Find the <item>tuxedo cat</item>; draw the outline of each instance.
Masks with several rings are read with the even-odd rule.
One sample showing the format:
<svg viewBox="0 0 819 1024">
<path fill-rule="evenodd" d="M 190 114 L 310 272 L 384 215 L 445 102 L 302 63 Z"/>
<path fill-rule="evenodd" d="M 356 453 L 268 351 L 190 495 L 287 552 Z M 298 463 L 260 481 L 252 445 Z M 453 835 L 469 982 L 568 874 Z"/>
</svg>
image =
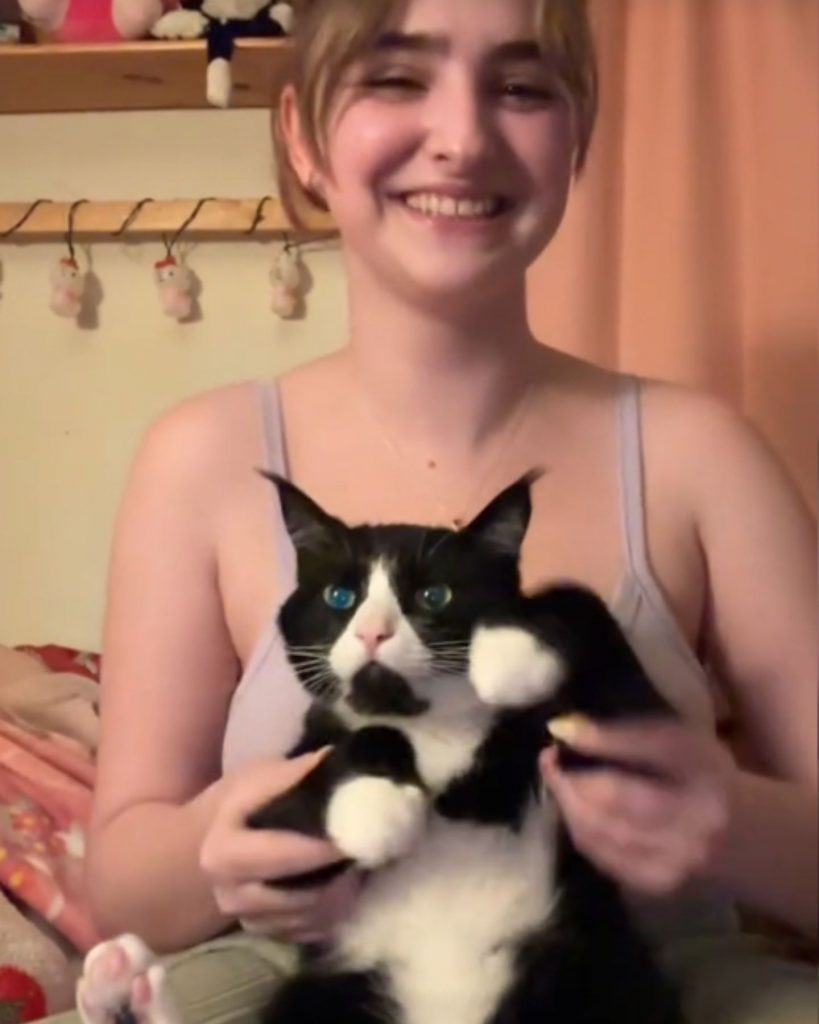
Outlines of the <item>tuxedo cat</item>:
<svg viewBox="0 0 819 1024">
<path fill-rule="evenodd" d="M 322 762 L 294 788 L 249 816 L 252 828 L 288 829 L 331 839 L 344 856 L 332 869 L 269 882 L 276 885 L 311 886 L 354 864 L 368 873 L 357 908 L 328 946 L 305 949 L 300 969 L 283 984 L 264 1015 L 269 1024 L 682 1024 L 677 995 L 655 964 L 614 883 L 602 875 L 574 847 L 539 779 L 538 756 L 551 741 L 545 724 L 552 716 L 576 711 L 597 719 L 669 714 L 604 603 L 586 588 L 558 584 L 525 596 L 520 588 L 519 557 L 531 510 L 531 474 L 506 489 L 461 531 L 405 525 L 348 527 L 288 481 L 272 475 L 297 555 L 297 587 L 279 611 L 279 624 L 295 674 L 313 698 L 297 753 L 332 746 Z M 562 766 L 582 771 L 597 764 L 561 747 Z"/>
</svg>

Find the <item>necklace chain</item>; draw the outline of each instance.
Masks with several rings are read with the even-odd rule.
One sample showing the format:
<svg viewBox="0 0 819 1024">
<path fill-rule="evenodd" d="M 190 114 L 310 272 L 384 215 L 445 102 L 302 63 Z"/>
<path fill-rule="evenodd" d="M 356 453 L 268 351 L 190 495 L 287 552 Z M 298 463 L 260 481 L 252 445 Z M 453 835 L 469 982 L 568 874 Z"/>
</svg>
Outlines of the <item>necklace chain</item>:
<svg viewBox="0 0 819 1024">
<path fill-rule="evenodd" d="M 480 475 L 475 487 L 471 489 L 465 502 L 457 515 L 453 515 L 451 510 L 441 499 L 433 487 L 416 484 L 416 490 L 423 490 L 427 498 L 434 503 L 447 525 L 456 530 L 462 528 L 468 521 L 467 517 L 483 491 L 484 487 L 517 436 L 525 420 L 531 401 L 534 390 L 534 382 L 530 381 L 512 413 L 508 419 L 506 428 L 496 442 L 496 448 L 485 469 Z M 398 463 L 409 465 L 415 461 L 409 458 L 404 450 L 388 432 L 369 401 L 363 396 L 362 407 L 375 427 L 382 442 Z M 431 461 L 426 464 L 434 469 L 435 463 Z"/>
</svg>

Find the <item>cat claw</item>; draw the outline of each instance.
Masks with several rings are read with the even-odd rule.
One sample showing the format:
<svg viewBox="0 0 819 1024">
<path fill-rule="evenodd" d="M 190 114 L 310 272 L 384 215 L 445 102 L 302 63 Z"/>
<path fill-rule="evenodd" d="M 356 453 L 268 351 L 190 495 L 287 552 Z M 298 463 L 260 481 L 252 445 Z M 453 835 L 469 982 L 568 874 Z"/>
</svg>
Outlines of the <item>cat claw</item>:
<svg viewBox="0 0 819 1024">
<path fill-rule="evenodd" d="M 82 974 L 77 983 L 76 990 L 77 1010 L 84 1024 L 180 1024 L 180 1018 L 170 992 L 165 970 L 155 956 L 137 936 L 127 934 L 97 945 L 86 955 Z"/>
<path fill-rule="evenodd" d="M 469 677 L 479 697 L 488 705 L 500 707 L 528 707 L 552 696 L 567 676 L 567 667 L 561 656 L 553 649 L 545 646 L 528 631 L 513 626 L 485 626 L 477 629 L 471 641 L 469 659 Z"/>
<path fill-rule="evenodd" d="M 421 789 L 412 785 L 399 785 L 384 777 L 362 776 L 343 783 L 334 793 L 327 810 L 327 833 L 340 850 L 365 868 L 377 868 L 402 856 L 412 848 L 422 833 L 426 819 L 427 809 L 426 797 Z"/>
</svg>

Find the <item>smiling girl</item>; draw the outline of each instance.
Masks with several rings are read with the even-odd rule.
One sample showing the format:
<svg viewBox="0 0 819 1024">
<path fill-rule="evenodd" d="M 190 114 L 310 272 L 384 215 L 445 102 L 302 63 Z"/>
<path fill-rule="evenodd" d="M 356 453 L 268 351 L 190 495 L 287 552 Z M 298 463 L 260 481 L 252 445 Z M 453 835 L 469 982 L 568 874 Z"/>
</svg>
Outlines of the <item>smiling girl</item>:
<svg viewBox="0 0 819 1024">
<path fill-rule="evenodd" d="M 577 749 L 652 766 L 673 785 L 601 771 L 574 777 L 544 759 L 544 777 L 579 848 L 623 886 L 686 992 L 691 1021 L 704 1024 L 815 1021 L 817 996 L 810 973 L 777 961 L 738 929 L 735 907 L 740 904 L 811 934 L 816 929 L 816 555 L 811 522 L 782 471 L 743 420 L 712 399 L 666 384 L 618 376 L 543 346 L 531 335 L 526 316 L 526 271 L 558 230 L 572 186 L 587 157 L 596 111 L 595 63 L 585 6 L 580 0 L 313 0 L 302 5 L 291 81 L 284 91 L 276 125 L 286 195 L 330 209 L 339 228 L 349 289 L 349 342 L 341 351 L 276 380 L 235 385 L 187 401 L 156 422 L 140 448 L 123 503 L 114 546 L 106 637 L 102 743 L 88 875 L 97 919 L 107 934 L 133 930 L 163 953 L 196 945 L 241 922 L 246 934 L 194 948 L 174 971 L 187 1020 L 251 1016 L 276 982 L 268 961 L 282 962 L 278 940 L 321 938 L 351 911 L 360 881 L 351 873 L 314 892 L 278 891 L 261 880 L 321 867 L 339 858 L 331 844 L 291 834 L 250 833 L 241 826 L 247 812 L 293 785 L 316 759 L 281 760 L 298 734 L 305 703 L 271 623 L 293 585 L 294 559 L 270 488 L 253 469 L 261 465 L 287 475 L 342 520 L 462 525 L 514 478 L 543 465 L 521 567 L 527 588 L 561 577 L 582 581 L 606 599 L 657 686 L 684 716 L 680 725 L 607 727 L 570 720 L 554 727 Z M 718 718 L 729 718 L 753 754 L 740 765 L 715 737 Z"/>
</svg>

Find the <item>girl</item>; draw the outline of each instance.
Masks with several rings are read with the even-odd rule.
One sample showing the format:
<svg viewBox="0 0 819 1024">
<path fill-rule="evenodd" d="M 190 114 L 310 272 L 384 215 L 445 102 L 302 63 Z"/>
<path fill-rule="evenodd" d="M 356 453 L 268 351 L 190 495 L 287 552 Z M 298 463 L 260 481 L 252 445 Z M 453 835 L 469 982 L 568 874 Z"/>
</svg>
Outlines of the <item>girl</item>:
<svg viewBox="0 0 819 1024">
<path fill-rule="evenodd" d="M 155 423 L 141 447 L 124 498 L 114 547 L 107 623 L 102 742 L 88 877 L 96 916 L 105 933 L 134 931 L 162 953 L 196 947 L 178 960 L 174 979 L 187 1021 L 248 1018 L 269 993 L 285 940 L 320 939 L 351 909 L 359 881 L 351 874 L 316 892 L 277 891 L 261 880 L 317 868 L 338 858 L 331 845 L 291 834 L 251 834 L 240 826 L 247 811 L 289 787 L 315 762 L 280 760 L 297 734 L 304 702 L 272 627 L 275 610 L 292 587 L 294 566 L 272 490 L 253 469 L 263 465 L 286 474 L 346 521 L 464 523 L 495 493 L 534 465 L 548 468 L 534 488 L 534 514 L 522 561 L 526 584 L 573 577 L 605 596 L 656 683 L 684 715 L 684 725 L 605 728 L 586 722 L 564 722 L 565 739 L 584 751 L 647 763 L 675 781 L 672 787 L 604 771 L 568 778 L 545 760 L 543 774 L 579 847 L 625 887 L 685 990 L 692 1022 L 782 1023 L 815 1020 L 816 993 L 810 973 L 775 960 L 737 927 L 737 904 L 813 934 L 816 926 L 815 550 L 810 520 L 782 471 L 742 420 L 712 399 L 665 384 L 619 377 L 547 348 L 533 338 L 525 316 L 525 271 L 554 236 L 589 147 L 596 107 L 596 73 L 587 16 L 582 0 L 310 0 L 300 16 L 293 77 L 284 92 L 276 124 L 288 200 L 329 206 L 339 227 L 349 285 L 350 335 L 344 350 L 272 382 L 235 385 L 187 401 Z M 728 715 L 751 751 L 741 764 L 716 740 L 715 723 Z M 201 945 L 240 921 L 245 933 Z"/>
</svg>

